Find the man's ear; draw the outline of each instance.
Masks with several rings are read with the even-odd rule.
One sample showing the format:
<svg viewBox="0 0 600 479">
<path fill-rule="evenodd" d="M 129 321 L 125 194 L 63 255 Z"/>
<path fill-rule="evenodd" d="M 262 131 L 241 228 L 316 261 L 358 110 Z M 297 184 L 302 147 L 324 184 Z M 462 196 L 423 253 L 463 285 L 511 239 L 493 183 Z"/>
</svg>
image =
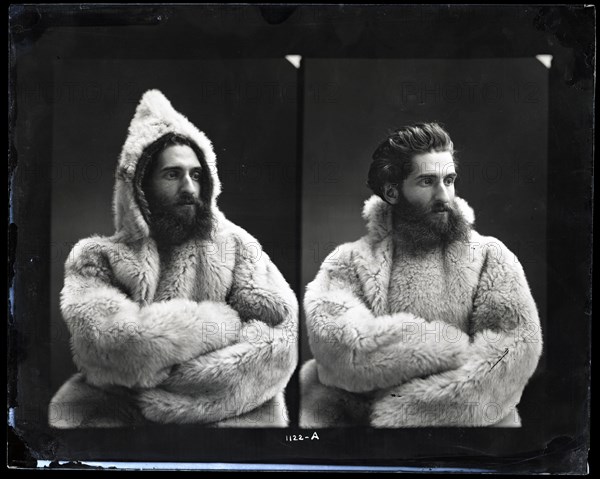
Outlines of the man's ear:
<svg viewBox="0 0 600 479">
<path fill-rule="evenodd" d="M 398 203 L 400 194 L 399 185 L 385 182 L 383 189 L 383 196 L 386 201 L 390 204 L 394 205 Z"/>
</svg>

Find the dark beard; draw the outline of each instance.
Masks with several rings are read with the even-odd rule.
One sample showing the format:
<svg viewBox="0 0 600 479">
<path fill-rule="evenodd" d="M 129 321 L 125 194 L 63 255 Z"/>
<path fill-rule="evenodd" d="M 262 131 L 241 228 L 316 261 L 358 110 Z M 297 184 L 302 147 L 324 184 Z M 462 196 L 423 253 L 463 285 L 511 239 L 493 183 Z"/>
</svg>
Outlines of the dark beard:
<svg viewBox="0 0 600 479">
<path fill-rule="evenodd" d="M 434 203 L 431 208 L 422 208 L 411 204 L 401 194 L 399 203 L 393 206 L 393 215 L 394 233 L 408 251 L 414 253 L 429 251 L 438 247 L 446 248 L 456 242 L 468 242 L 471 226 L 462 215 L 454 202 L 445 205 L 441 202 Z M 434 211 L 447 211 L 446 215 L 437 216 Z"/>
<path fill-rule="evenodd" d="M 212 238 L 215 224 L 215 220 L 209 205 L 201 200 L 190 195 L 182 195 L 178 200 L 176 205 L 165 205 L 151 200 L 149 201 L 150 213 L 150 229 L 151 235 L 160 246 L 172 246 L 179 245 L 192 238 L 200 240 L 207 240 Z M 194 204 L 194 214 L 187 214 L 178 209 L 177 205 L 183 205 L 186 204 Z"/>
</svg>

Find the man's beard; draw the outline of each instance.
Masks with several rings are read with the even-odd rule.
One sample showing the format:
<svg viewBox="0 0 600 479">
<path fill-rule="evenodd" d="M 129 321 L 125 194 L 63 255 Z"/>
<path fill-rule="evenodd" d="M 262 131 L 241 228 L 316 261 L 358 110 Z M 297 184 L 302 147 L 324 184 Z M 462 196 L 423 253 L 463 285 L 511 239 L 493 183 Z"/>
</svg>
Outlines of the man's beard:
<svg viewBox="0 0 600 479">
<path fill-rule="evenodd" d="M 400 200 L 393 208 L 394 233 L 412 253 L 428 251 L 438 247 L 446 248 L 453 243 L 460 241 L 468 242 L 471 226 L 462 215 L 453 201 L 447 205 L 442 202 L 435 202 L 429 207 L 422 207 L 413 205 L 401 194 Z M 445 214 L 438 213 L 445 212 Z"/>
<path fill-rule="evenodd" d="M 214 230 L 215 220 L 209 204 L 189 194 L 185 193 L 179 196 L 174 204 L 166 205 L 159 200 L 148 198 L 150 213 L 150 231 L 152 236 L 159 245 L 170 246 L 179 245 L 192 238 L 200 240 L 212 239 Z"/>
</svg>

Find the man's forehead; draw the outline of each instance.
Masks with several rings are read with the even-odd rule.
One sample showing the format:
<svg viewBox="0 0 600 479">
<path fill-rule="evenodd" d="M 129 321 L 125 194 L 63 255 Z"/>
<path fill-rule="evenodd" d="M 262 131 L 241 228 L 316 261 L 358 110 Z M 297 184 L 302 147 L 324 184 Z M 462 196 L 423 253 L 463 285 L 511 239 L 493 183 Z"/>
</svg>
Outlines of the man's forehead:
<svg viewBox="0 0 600 479">
<path fill-rule="evenodd" d="M 444 151 L 446 152 L 430 152 L 414 156 L 412 160 L 412 165 L 413 167 L 410 176 L 415 177 L 423 175 L 441 176 L 445 176 L 456 172 L 454 160 L 451 152 Z"/>
<path fill-rule="evenodd" d="M 201 167 L 201 164 L 197 156 L 192 148 L 186 145 L 171 145 L 163 150 L 158 157 L 157 167 L 160 169 L 171 167 Z"/>
</svg>

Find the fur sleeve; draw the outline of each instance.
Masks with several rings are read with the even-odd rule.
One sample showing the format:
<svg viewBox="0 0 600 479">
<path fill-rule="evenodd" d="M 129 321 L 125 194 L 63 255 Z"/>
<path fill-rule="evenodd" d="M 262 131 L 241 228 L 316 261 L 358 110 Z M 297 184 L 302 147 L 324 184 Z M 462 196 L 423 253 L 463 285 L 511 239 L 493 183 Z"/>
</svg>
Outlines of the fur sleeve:
<svg viewBox="0 0 600 479">
<path fill-rule="evenodd" d="M 113 282 L 110 266 L 102 251 L 101 241 L 83 240 L 75 246 L 65 265 L 65 282 L 61 294 L 61 312 L 71 334 L 71 344 L 74 361 L 90 383 L 97 385 L 114 384 L 132 387 L 151 387 L 164 379 L 172 366 L 235 342 L 240 331 L 239 315 L 227 305 L 209 302 L 197 303 L 187 300 L 179 299 L 142 306 L 128 298 Z"/>
<path fill-rule="evenodd" d="M 280 324 L 287 320 L 291 316 L 297 316 L 298 305 L 296 297 L 289 285 L 257 240 L 239 228 L 235 237 L 237 245 L 237 254 L 232 287 L 227 301 L 239 314 L 243 321 L 257 320 L 272 326 Z"/>
<path fill-rule="evenodd" d="M 298 307 L 295 295 L 281 274 L 266 254 L 259 249 L 240 251 L 236 267 L 229 303 L 239 314 L 244 321 L 238 343 L 200 356 L 175 368 L 169 378 L 158 387 L 143 392 L 140 396 L 140 405 L 145 416 L 151 420 L 164 423 L 208 423 L 243 414 L 256 408 L 284 390 L 297 364 Z M 273 418 L 280 423 L 282 418 Z"/>
<path fill-rule="evenodd" d="M 305 308 L 310 346 L 318 365 L 319 379 L 324 384 L 355 392 L 364 392 L 400 384 L 410 379 L 456 368 L 462 363 L 468 340 L 465 334 L 444 323 L 440 328 L 425 328 L 425 320 L 408 313 L 400 313 L 375 317 L 361 298 L 362 294 L 360 281 L 353 267 L 351 245 L 344 245 L 337 251 L 334 259 L 333 253 L 324 262 L 314 281 L 308 285 L 305 297 Z"/>
<path fill-rule="evenodd" d="M 488 426 L 511 414 L 516 414 L 515 408 L 528 381 L 536 369 L 542 349 L 542 337 L 537 309 L 521 266 L 514 255 L 501 242 L 494 242 L 499 248 L 488 248 L 474 303 L 472 322 L 473 339 L 469 349 L 467 362 L 456 370 L 413 381 L 385 392 L 380 400 L 375 402 L 371 419 L 372 425 L 380 427 L 461 426 Z"/>
</svg>

